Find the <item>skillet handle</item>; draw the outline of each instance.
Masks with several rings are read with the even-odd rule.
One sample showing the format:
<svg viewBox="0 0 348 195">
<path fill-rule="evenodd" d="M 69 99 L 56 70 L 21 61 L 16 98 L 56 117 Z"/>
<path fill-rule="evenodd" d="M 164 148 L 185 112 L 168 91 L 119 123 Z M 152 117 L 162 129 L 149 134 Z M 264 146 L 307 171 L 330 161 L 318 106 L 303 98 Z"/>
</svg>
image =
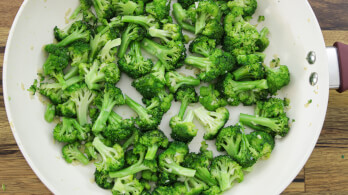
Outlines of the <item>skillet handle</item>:
<svg viewBox="0 0 348 195">
<path fill-rule="evenodd" d="M 348 90 L 348 45 L 338 42 L 337 41 L 334 45 L 337 49 L 338 58 L 339 62 L 340 86 L 338 90 L 337 91 L 341 93 L 347 90 Z"/>
</svg>

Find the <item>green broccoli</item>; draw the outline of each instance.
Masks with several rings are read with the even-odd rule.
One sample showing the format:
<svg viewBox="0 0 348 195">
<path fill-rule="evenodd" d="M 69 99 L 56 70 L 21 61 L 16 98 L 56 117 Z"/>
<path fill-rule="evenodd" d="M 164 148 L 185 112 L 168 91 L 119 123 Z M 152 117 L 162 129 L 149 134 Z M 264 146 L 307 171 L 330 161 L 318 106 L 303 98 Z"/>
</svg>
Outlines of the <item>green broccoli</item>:
<svg viewBox="0 0 348 195">
<path fill-rule="evenodd" d="M 161 121 L 162 116 L 161 116 L 159 112 L 155 110 L 150 110 L 145 108 L 135 101 L 126 95 L 125 96 L 125 101 L 128 106 L 138 114 L 138 116 L 136 119 L 136 123 L 139 127 L 142 130 L 146 130 L 157 129 L 157 128 Z"/>
<path fill-rule="evenodd" d="M 176 193 L 177 191 L 174 187 L 170 186 L 158 186 L 153 190 L 152 194 L 155 195 L 176 195 L 181 193 Z"/>
<path fill-rule="evenodd" d="M 120 0 L 114 0 L 112 1 L 117 15 L 125 16 L 126 15 L 142 15 L 144 12 L 144 2 L 142 1 L 121 0 Z"/>
<path fill-rule="evenodd" d="M 92 5 L 92 1 L 90 0 L 79 0 L 79 5 L 74 11 L 70 17 L 71 20 L 76 19 L 78 15 L 85 12 L 85 11 L 89 11 Z"/>
<path fill-rule="evenodd" d="M 207 87 L 205 86 L 201 86 L 200 88 L 200 92 L 199 101 L 204 107 L 206 109 L 210 111 L 214 111 L 219 108 L 227 105 L 227 102 L 222 96 L 218 90 L 216 90 L 213 84 L 211 84 Z"/>
<path fill-rule="evenodd" d="M 185 118 L 184 119 L 185 112 L 189 104 L 198 102 L 198 98 L 195 90 L 193 87 L 183 86 L 176 92 L 175 97 L 176 101 L 181 101 L 181 106 L 178 115 L 174 116 L 170 119 L 169 126 L 170 126 L 172 130 L 171 137 L 176 140 L 186 142 L 190 142 L 197 134 L 197 130 L 193 122 L 194 115 L 192 110 L 188 111 Z"/>
<path fill-rule="evenodd" d="M 104 92 L 103 94 L 99 94 L 97 99 L 95 100 L 95 104 L 100 108 L 100 112 L 96 120 L 93 125 L 92 129 L 94 133 L 98 133 L 102 131 L 105 127 L 110 114 L 111 113 L 113 108 L 117 105 L 121 105 L 125 103 L 125 99 L 124 98 L 121 90 L 113 85 L 106 82 Z"/>
<path fill-rule="evenodd" d="M 97 57 L 99 60 L 105 63 L 111 63 L 116 60 L 115 55 L 117 52 L 117 47 L 121 45 L 121 39 L 119 38 L 116 39 L 107 41 L 103 48 L 101 50 Z"/>
<path fill-rule="evenodd" d="M 204 108 L 205 107 L 201 107 L 194 110 L 194 113 L 197 118 L 202 124 L 204 127 L 206 131 L 205 136 L 204 134 L 204 139 L 209 140 L 214 139 L 219 132 L 224 126 L 228 120 L 229 118 L 229 112 L 226 108 L 222 107 L 219 108 L 214 111 L 209 111 Z"/>
<path fill-rule="evenodd" d="M 105 189 L 112 189 L 113 185 L 114 185 L 114 181 L 113 179 L 109 177 L 108 173 L 103 172 L 96 169 L 94 173 L 94 179 L 97 185 L 102 188 Z"/>
<path fill-rule="evenodd" d="M 44 117 L 47 122 L 51 123 L 54 119 L 56 111 L 56 109 L 54 105 L 50 103 L 49 103 L 46 105 L 46 109 Z"/>
<path fill-rule="evenodd" d="M 92 0 L 95 11 L 98 17 L 98 19 L 110 19 L 114 15 L 113 11 L 113 7 L 111 1 L 112 0 Z"/>
<path fill-rule="evenodd" d="M 124 119 L 116 113 L 112 111 L 111 111 L 109 116 L 107 120 L 107 127 L 103 129 L 102 134 L 109 139 L 114 142 L 116 142 L 124 140 L 130 137 L 136 127 L 135 128 L 135 123 L 133 119 Z"/>
<path fill-rule="evenodd" d="M 72 103 L 73 101 L 73 106 L 77 106 L 76 107 L 77 118 L 80 124 L 80 125 L 84 125 L 88 123 L 88 109 L 90 104 L 91 104 L 95 97 L 95 93 L 92 91 L 88 89 L 86 85 L 81 85 L 77 90 L 71 93 L 71 97 L 70 99 Z"/>
<path fill-rule="evenodd" d="M 114 182 L 114 185 L 112 189 L 112 194 L 115 195 L 120 195 L 129 194 L 136 195 L 140 195 L 143 190 L 144 190 L 144 186 L 140 183 L 138 179 L 134 178 L 133 175 L 129 175 L 121 178 L 116 178 Z"/>
<path fill-rule="evenodd" d="M 136 127 L 133 131 L 132 135 L 126 140 L 125 141 L 122 146 L 123 149 L 126 150 L 131 146 L 132 146 L 138 142 L 139 138 L 141 133 L 140 132 Z"/>
<path fill-rule="evenodd" d="M 208 0 L 204 1 L 200 1 L 195 11 L 196 13 L 196 19 L 197 17 L 195 24 L 195 34 L 198 34 L 202 32 L 209 20 L 219 19 L 221 18 L 217 18 L 220 16 L 220 10 L 217 4 L 211 0 Z"/>
<path fill-rule="evenodd" d="M 170 92 L 173 93 L 174 93 L 182 86 L 196 86 L 200 85 L 200 80 L 195 78 L 191 76 L 185 76 L 175 71 L 170 71 L 165 74 L 166 82 L 167 87 L 168 87 Z"/>
<path fill-rule="evenodd" d="M 55 112 L 57 116 L 61 116 L 71 118 L 75 118 L 77 114 L 76 109 L 75 103 L 69 99 L 69 100 L 63 103 L 59 104 L 55 107 Z M 87 123 L 85 123 L 81 125 L 85 125 Z"/>
<path fill-rule="evenodd" d="M 158 160 L 159 166 L 163 171 L 181 176 L 189 177 L 193 177 L 195 175 L 196 171 L 192 169 L 186 168 L 180 165 L 184 160 L 185 157 L 189 150 L 187 145 L 185 143 L 181 142 L 177 142 L 175 141 L 170 144 L 168 148 L 164 152 L 159 155 Z"/>
<path fill-rule="evenodd" d="M 190 177 L 185 179 L 184 184 L 185 188 L 181 188 L 183 189 L 177 191 L 184 191 L 184 194 L 191 195 L 196 195 L 201 194 L 201 192 L 209 188 L 204 182 L 200 180 L 195 177 Z M 176 189 L 178 189 L 178 187 L 176 184 Z M 185 189 L 185 192 L 184 190 Z"/>
<path fill-rule="evenodd" d="M 63 117 L 61 122 L 59 122 L 56 126 L 53 131 L 53 135 L 54 139 L 60 142 L 72 143 L 78 139 L 82 141 L 82 140 L 86 140 L 88 136 L 88 134 L 90 130 L 89 126 L 84 126 L 86 127 L 81 126 L 76 120 L 77 119 Z"/>
<path fill-rule="evenodd" d="M 153 62 L 149 59 L 145 60 L 141 53 L 140 44 L 135 41 L 130 43 L 130 51 L 119 60 L 118 63 L 120 70 L 125 73 L 129 76 L 134 79 L 136 79 L 150 73 L 153 66 Z"/>
<path fill-rule="evenodd" d="M 125 23 L 132 23 L 137 24 L 147 29 L 147 30 L 152 27 L 159 28 L 159 24 L 153 16 L 147 16 L 141 15 L 143 16 L 122 16 L 121 21 Z"/>
<path fill-rule="evenodd" d="M 273 118 L 262 117 L 258 116 L 249 115 L 241 113 L 240 116 L 240 122 L 254 129 L 264 131 L 271 134 L 276 135 L 278 135 L 282 137 L 286 136 L 289 131 L 290 127 L 289 126 L 289 118 L 285 115 L 287 114 L 282 114 L 277 117 Z"/>
<path fill-rule="evenodd" d="M 81 74 L 83 74 L 85 78 L 85 82 L 87 85 L 89 89 L 98 90 L 102 89 L 103 85 L 102 83 L 105 82 L 113 84 L 116 84 L 120 79 L 120 71 L 118 67 L 115 63 L 102 63 L 102 64 L 97 60 L 95 60 L 92 65 L 87 64 L 83 63 L 80 64 L 79 67 Z"/>
<path fill-rule="evenodd" d="M 67 46 L 72 43 L 76 41 L 81 40 L 85 42 L 89 42 L 90 38 L 91 32 L 88 26 L 85 22 L 81 21 L 75 21 L 70 27 L 65 34 L 65 36 L 64 37 L 60 37 L 61 40 L 56 44 L 55 45 L 59 47 L 63 47 Z M 55 27 L 54 31 L 57 36 L 57 32 L 61 32 L 59 33 L 62 34 L 62 30 L 61 30 L 57 27 Z"/>
<path fill-rule="evenodd" d="M 139 139 L 139 144 L 141 144 L 147 147 L 147 151 L 145 157 L 146 160 L 154 160 L 157 152 L 160 147 L 163 148 L 167 148 L 168 144 L 169 144 L 168 139 L 162 131 L 158 130 L 153 130 L 151 131 L 145 132 Z"/>
<path fill-rule="evenodd" d="M 274 94 L 283 87 L 289 84 L 290 80 L 290 75 L 288 67 L 284 65 L 280 65 L 279 67 L 271 68 L 267 66 L 264 66 L 266 71 L 267 82 L 269 87 L 268 90 L 272 95 Z"/>
<path fill-rule="evenodd" d="M 189 56 L 185 59 L 185 63 L 189 65 L 193 66 L 201 70 L 201 73 L 198 74 L 198 76 L 202 81 L 209 82 L 225 74 L 229 71 L 233 69 L 235 64 L 235 58 L 231 55 L 229 53 L 225 52 L 220 49 L 215 49 L 211 54 L 209 57 L 203 57 Z"/>
<path fill-rule="evenodd" d="M 165 97 L 166 95 L 165 88 L 165 81 L 166 83 L 165 74 L 165 68 L 162 63 L 159 60 L 154 66 L 149 74 L 134 80 L 131 85 L 136 88 L 137 91 L 145 98 L 149 99 L 157 96 L 161 96 Z"/>
<path fill-rule="evenodd" d="M 194 25 L 196 21 L 195 5 L 192 5 L 186 10 L 182 7 L 180 3 L 174 3 L 173 6 L 173 15 L 179 25 L 184 29 L 190 32 L 195 33 L 195 25 Z"/>
<path fill-rule="evenodd" d="M 78 65 L 81 63 L 87 63 L 88 61 L 89 54 L 90 50 L 90 44 L 82 41 L 77 41 L 73 43 L 68 47 L 68 51 L 72 62 L 71 63 L 72 68 L 76 69 L 75 71 L 68 71 L 70 72 L 74 72 L 76 71 L 78 74 Z M 67 79 L 71 78 L 71 77 L 76 75 L 74 74 L 69 74 L 73 76 L 69 76 L 67 73 L 64 78 Z"/>
<path fill-rule="evenodd" d="M 173 70 L 182 66 L 183 65 L 182 61 L 185 59 L 186 55 L 186 49 L 184 43 L 180 41 L 170 41 L 165 44 L 167 45 L 161 45 L 149 39 L 146 38 L 145 37 L 141 43 L 141 47 L 146 51 L 160 60 L 167 71 Z"/>
<path fill-rule="evenodd" d="M 202 195 L 221 195 L 222 193 L 221 189 L 216 185 L 214 186 L 212 186 L 208 189 L 202 192 Z"/>
<path fill-rule="evenodd" d="M 198 36 L 191 42 L 189 46 L 189 50 L 191 53 L 195 53 L 203 55 L 204 57 L 208 57 L 212 54 L 215 49 L 217 45 L 216 40 L 208 38 L 209 37 L 205 36 L 199 35 L 201 36 Z"/>
<path fill-rule="evenodd" d="M 243 66 L 242 66 L 233 72 L 232 74 L 235 80 L 246 80 L 250 79 L 255 80 L 264 79 L 265 77 L 265 72 L 264 68 L 262 64 L 264 55 L 259 57 L 257 56 L 260 54 L 251 54 L 249 55 L 241 55 L 237 57 L 237 60 L 239 64 L 243 64 Z M 257 59 L 252 59 L 255 58 Z"/>
<path fill-rule="evenodd" d="M 140 41 L 144 38 L 145 34 L 145 30 L 140 26 L 139 25 L 130 23 L 122 34 L 121 38 L 122 40 L 122 42 L 118 52 L 118 55 L 116 55 L 120 58 L 124 57 L 129 45 L 132 41 L 136 41 L 136 42 Z"/>
<path fill-rule="evenodd" d="M 273 136 L 265 132 L 259 131 L 254 131 L 246 136 L 250 145 L 259 153 L 259 157 L 264 159 L 268 159 L 270 156 L 273 149 L 275 145 L 275 142 Z"/>
<path fill-rule="evenodd" d="M 242 172 L 242 168 L 237 162 L 233 161 L 231 157 L 227 155 L 221 155 L 223 156 L 218 156 L 213 159 L 211 166 L 211 173 L 213 177 L 217 180 L 221 191 L 225 191 L 229 189 L 233 186 L 233 182 L 236 181 L 239 183 L 243 181 L 244 177 L 243 170 Z"/>
<path fill-rule="evenodd" d="M 68 100 L 69 96 L 66 92 L 67 91 L 62 90 L 62 88 L 60 84 L 56 83 L 43 83 L 42 85 L 41 83 L 38 89 L 40 94 L 47 97 L 54 105 L 60 104 L 65 102 Z"/>
<path fill-rule="evenodd" d="M 150 14 L 155 18 L 160 21 L 165 19 L 169 17 L 169 14 L 171 1 L 163 0 L 154 0 L 151 2 L 147 3 L 145 9 L 146 13 Z"/>
<path fill-rule="evenodd" d="M 222 25 L 221 24 L 219 20 L 215 19 L 213 20 L 209 20 L 206 25 L 203 29 L 201 33 L 200 34 L 204 35 L 202 36 L 207 36 L 208 38 L 216 40 L 217 45 L 218 44 L 221 44 L 221 41 L 224 34 L 224 30 Z"/>
<path fill-rule="evenodd" d="M 243 9 L 243 16 L 251 16 L 255 13 L 257 6 L 257 0 L 235 0 L 233 1 L 229 1 L 228 3 L 228 7 L 232 9 L 236 7 L 239 7 Z"/>
<path fill-rule="evenodd" d="M 160 38 L 163 42 L 164 43 L 166 43 L 172 41 L 183 41 L 184 39 L 181 28 L 178 24 L 174 24 L 168 23 L 163 25 L 163 29 L 151 28 L 149 28 L 149 35 L 152 37 Z"/>
<path fill-rule="evenodd" d="M 141 172 L 141 175 L 142 179 L 149 181 L 157 182 L 158 180 L 158 175 L 155 173 L 149 170 L 145 170 Z"/>
<path fill-rule="evenodd" d="M 178 176 L 172 173 L 165 172 L 161 171 L 158 176 L 158 185 L 162 185 L 167 186 L 171 185 L 177 181 L 178 177 Z"/>
<path fill-rule="evenodd" d="M 168 94 L 165 90 L 162 90 L 161 92 L 157 94 L 157 97 L 154 97 L 150 99 L 143 98 L 142 101 L 146 106 L 147 109 L 152 110 L 156 110 L 162 113 L 162 115 L 168 111 L 170 109 L 172 100 L 174 99 L 174 96 L 172 94 Z"/>
<path fill-rule="evenodd" d="M 221 130 L 217 137 L 216 142 L 217 149 L 220 151 L 225 151 L 237 162 L 244 168 L 250 167 L 254 165 L 259 158 L 259 154 L 257 150 L 250 144 L 244 131 L 244 127 L 240 124 L 237 124 L 237 125 L 224 128 Z"/>
<path fill-rule="evenodd" d="M 87 142 L 83 145 L 85 146 L 84 148 L 84 152 L 87 156 L 89 160 L 96 159 L 98 158 L 98 155 L 93 145 L 92 146 L 92 142 Z"/>
<path fill-rule="evenodd" d="M 269 118 L 272 118 L 277 117 L 284 114 L 285 113 L 285 109 L 288 105 L 289 103 L 287 99 L 271 98 L 268 99 L 264 101 L 260 101 L 256 102 L 255 115 L 258 116 Z"/>
<path fill-rule="evenodd" d="M 197 1 L 195 0 L 178 0 L 178 3 L 185 9 L 187 9 Z"/>
<path fill-rule="evenodd" d="M 245 105 L 251 105 L 255 103 L 260 100 L 264 99 L 268 96 L 268 92 L 266 91 L 268 88 L 268 83 L 266 79 L 251 81 L 234 81 L 233 78 L 232 74 L 227 74 L 227 75 L 224 79 L 219 85 L 221 91 L 225 96 L 227 100 L 228 104 L 233 105 L 231 106 L 236 106 L 242 103 Z"/>
<path fill-rule="evenodd" d="M 116 171 L 122 168 L 124 164 L 124 152 L 121 146 L 117 144 L 116 143 L 113 147 L 109 147 L 104 144 L 99 137 L 95 137 L 92 143 L 95 148 L 101 156 L 101 157 L 100 161 L 95 163 L 97 170 L 105 173 L 107 172 Z"/>
<path fill-rule="evenodd" d="M 62 148 L 62 151 L 63 157 L 67 163 L 71 163 L 74 161 L 78 161 L 85 165 L 86 165 L 90 162 L 89 161 L 85 155 L 79 150 L 80 145 L 78 142 L 74 142 L 66 145 Z"/>
</svg>

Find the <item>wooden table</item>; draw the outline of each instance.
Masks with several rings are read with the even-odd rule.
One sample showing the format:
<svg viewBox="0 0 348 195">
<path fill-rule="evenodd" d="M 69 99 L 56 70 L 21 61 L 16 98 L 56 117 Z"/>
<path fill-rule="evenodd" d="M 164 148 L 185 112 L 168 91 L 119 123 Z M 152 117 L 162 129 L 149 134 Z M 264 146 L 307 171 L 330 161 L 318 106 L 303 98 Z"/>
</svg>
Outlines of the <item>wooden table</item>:
<svg viewBox="0 0 348 195">
<path fill-rule="evenodd" d="M 324 126 L 318 142 L 313 153 L 307 163 L 297 177 L 285 191 L 284 194 L 348 194 L 348 92 L 340 94 L 335 91 L 330 91 L 330 97 L 328 110 Z M 0 194 L 50 194 L 50 192 L 40 181 L 28 165 L 20 152 L 12 135 L 7 119 L 3 101 L 2 84 L 0 87 L 0 149 L 0 184 L 7 186 L 4 192 L 0 187 Z M 348 44 L 348 0 L 309 0 L 319 19 L 327 45 L 330 46 L 336 41 L 340 41 Z M 17 11 L 23 0 L 0 0 L 0 66 L 2 64 L 8 33 Z M 2 80 L 2 66 L 0 77 Z"/>
</svg>

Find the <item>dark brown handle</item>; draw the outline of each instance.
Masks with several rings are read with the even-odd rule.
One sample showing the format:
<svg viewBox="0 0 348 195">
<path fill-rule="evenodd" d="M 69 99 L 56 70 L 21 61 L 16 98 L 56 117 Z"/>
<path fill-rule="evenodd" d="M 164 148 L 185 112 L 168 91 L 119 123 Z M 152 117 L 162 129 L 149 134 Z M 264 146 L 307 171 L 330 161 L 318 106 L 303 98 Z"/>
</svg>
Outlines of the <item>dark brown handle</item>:
<svg viewBox="0 0 348 195">
<path fill-rule="evenodd" d="M 334 45 L 337 49 L 339 63 L 340 75 L 340 86 L 338 90 L 337 91 L 341 93 L 347 90 L 348 90 L 348 45 L 338 42 L 337 41 Z"/>
</svg>

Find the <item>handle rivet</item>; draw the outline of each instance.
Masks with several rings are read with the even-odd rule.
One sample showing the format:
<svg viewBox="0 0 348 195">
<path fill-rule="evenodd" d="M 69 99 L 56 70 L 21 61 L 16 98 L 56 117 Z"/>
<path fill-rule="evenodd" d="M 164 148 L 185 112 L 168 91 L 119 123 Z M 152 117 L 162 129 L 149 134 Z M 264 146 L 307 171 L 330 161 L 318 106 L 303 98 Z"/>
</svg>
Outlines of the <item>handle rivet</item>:
<svg viewBox="0 0 348 195">
<path fill-rule="evenodd" d="M 309 80 L 311 85 L 314 86 L 318 83 L 318 79 L 319 79 L 318 73 L 314 72 L 312 74 L 311 72 L 310 79 Z"/>
<path fill-rule="evenodd" d="M 316 61 L 316 53 L 314 51 L 310 51 L 307 56 L 307 60 L 309 64 L 314 64 Z"/>
</svg>

